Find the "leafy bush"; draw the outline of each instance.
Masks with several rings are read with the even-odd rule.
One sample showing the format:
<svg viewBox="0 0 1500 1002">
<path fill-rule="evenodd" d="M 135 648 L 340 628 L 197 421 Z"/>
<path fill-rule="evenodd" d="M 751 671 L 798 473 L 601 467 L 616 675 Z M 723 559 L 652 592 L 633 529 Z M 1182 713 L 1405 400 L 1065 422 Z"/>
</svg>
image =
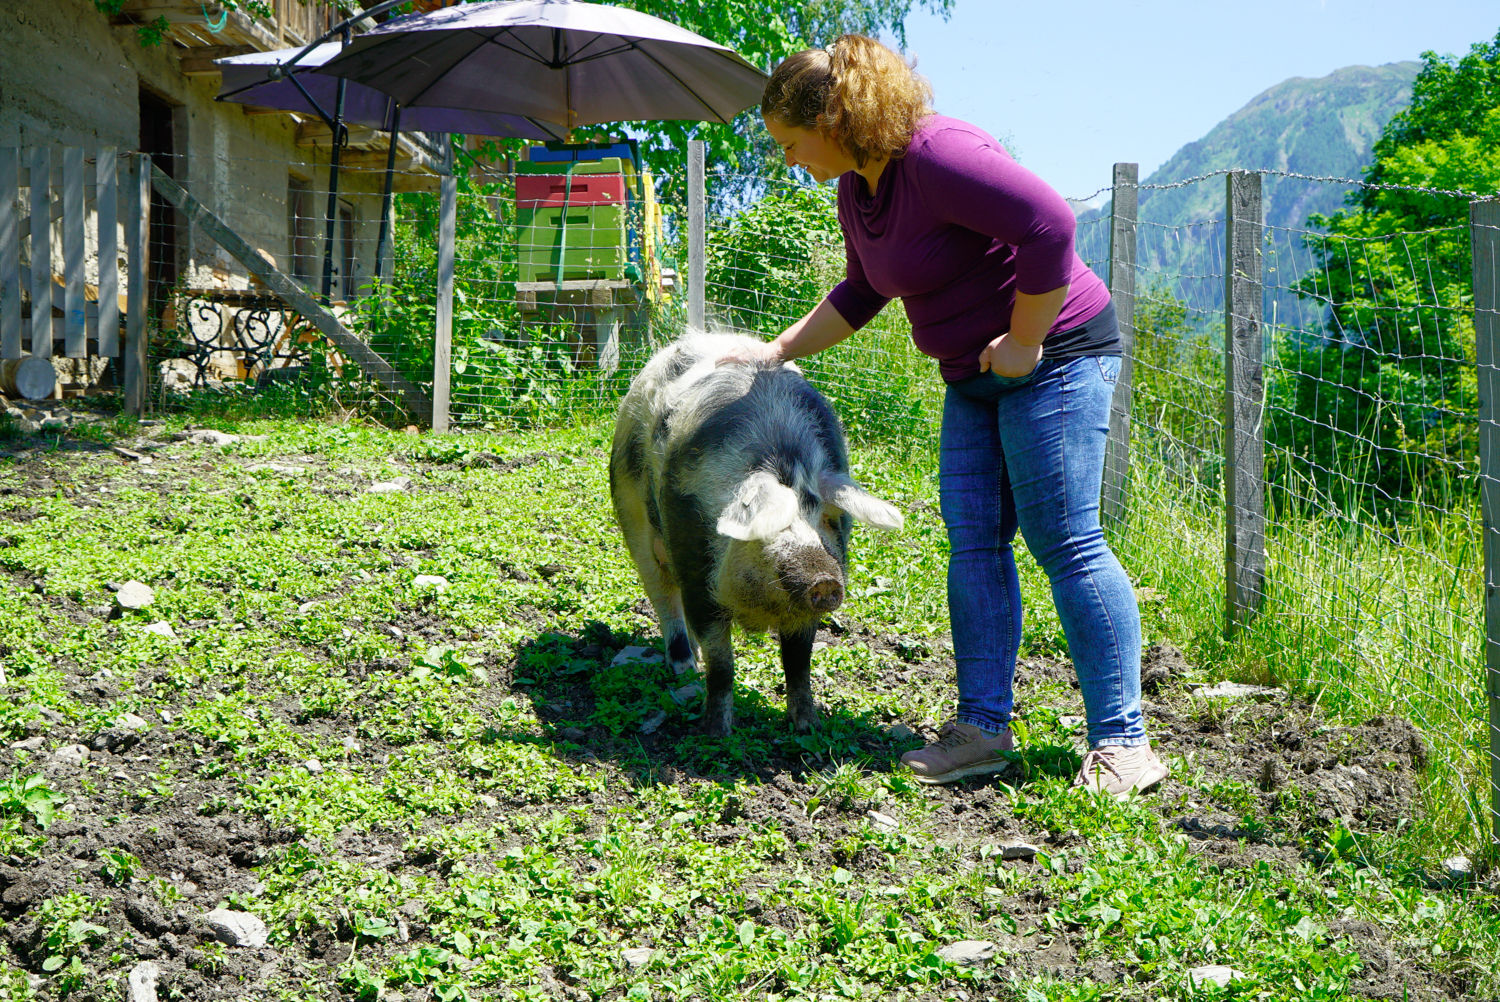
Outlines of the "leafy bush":
<svg viewBox="0 0 1500 1002">
<path fill-rule="evenodd" d="M 723 233 L 716 233 L 708 248 L 707 279 L 712 298 L 726 309 L 728 322 L 741 329 L 775 335 L 817 303 L 826 292 L 836 265 L 841 264 L 841 242 L 832 187 L 785 187 L 773 191 L 735 216 Z"/>
</svg>

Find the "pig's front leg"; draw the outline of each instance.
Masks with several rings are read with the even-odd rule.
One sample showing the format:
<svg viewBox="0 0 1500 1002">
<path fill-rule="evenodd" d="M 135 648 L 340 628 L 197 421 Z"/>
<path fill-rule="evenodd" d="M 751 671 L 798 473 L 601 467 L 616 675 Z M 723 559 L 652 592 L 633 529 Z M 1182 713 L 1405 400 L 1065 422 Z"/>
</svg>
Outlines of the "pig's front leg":
<svg viewBox="0 0 1500 1002">
<path fill-rule="evenodd" d="M 819 724 L 820 714 L 811 690 L 810 675 L 810 661 L 816 630 L 816 625 L 801 631 L 779 633 L 781 658 L 785 679 L 788 719 L 795 733 L 807 733 Z"/>
<path fill-rule="evenodd" d="M 720 737 L 729 736 L 733 726 L 733 702 L 734 658 L 729 618 L 715 617 L 694 628 L 705 665 L 706 702 L 703 729 L 706 734 Z"/>
</svg>

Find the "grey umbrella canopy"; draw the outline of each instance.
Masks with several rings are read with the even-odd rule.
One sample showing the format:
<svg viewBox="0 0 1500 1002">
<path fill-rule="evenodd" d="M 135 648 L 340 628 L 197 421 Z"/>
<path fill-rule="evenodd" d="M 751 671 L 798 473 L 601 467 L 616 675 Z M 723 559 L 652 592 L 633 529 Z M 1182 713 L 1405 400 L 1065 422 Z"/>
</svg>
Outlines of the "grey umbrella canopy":
<svg viewBox="0 0 1500 1002">
<path fill-rule="evenodd" d="M 214 60 L 223 75 L 218 100 L 330 118 L 335 116 L 338 78 L 312 72 L 336 56 L 344 46 L 338 42 L 327 42 L 306 50 L 300 47 L 253 53 Z M 414 109 L 399 109 L 395 99 L 382 91 L 351 81 L 346 84 L 342 121 L 390 132 L 398 128 L 429 132 L 549 140 L 565 139 L 565 127 L 499 111 L 478 112 L 431 106 Z"/>
<path fill-rule="evenodd" d="M 727 122 L 760 100 L 767 77 L 732 50 L 664 20 L 627 8 L 569 0 L 488 0 L 393 20 L 357 37 L 320 70 L 389 93 L 407 111 L 433 106 L 470 112 L 503 112 L 575 127 L 606 122 L 638 120 L 689 120 Z"/>
</svg>

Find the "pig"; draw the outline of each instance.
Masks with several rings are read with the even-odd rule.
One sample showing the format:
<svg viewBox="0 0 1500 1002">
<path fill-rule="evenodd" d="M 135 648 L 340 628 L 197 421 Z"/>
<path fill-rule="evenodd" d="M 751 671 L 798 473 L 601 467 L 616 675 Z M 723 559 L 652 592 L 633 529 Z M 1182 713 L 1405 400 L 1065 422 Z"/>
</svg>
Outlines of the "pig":
<svg viewBox="0 0 1500 1002">
<path fill-rule="evenodd" d="M 896 507 L 871 495 L 850 477 L 843 429 L 825 398 L 809 384 L 795 365 L 723 360 L 751 341 L 742 335 L 690 332 L 654 355 L 633 381 L 620 406 L 613 437 L 609 471 L 614 512 L 643 585 L 658 617 L 669 665 L 679 674 L 697 669 L 696 646 L 705 665 L 705 733 L 726 737 L 732 730 L 734 658 L 730 623 L 752 632 L 778 633 L 790 725 L 799 734 L 811 730 L 820 719 L 808 677 L 817 624 L 844 601 L 848 536 L 855 519 L 879 529 L 898 529 L 904 521 Z"/>
</svg>

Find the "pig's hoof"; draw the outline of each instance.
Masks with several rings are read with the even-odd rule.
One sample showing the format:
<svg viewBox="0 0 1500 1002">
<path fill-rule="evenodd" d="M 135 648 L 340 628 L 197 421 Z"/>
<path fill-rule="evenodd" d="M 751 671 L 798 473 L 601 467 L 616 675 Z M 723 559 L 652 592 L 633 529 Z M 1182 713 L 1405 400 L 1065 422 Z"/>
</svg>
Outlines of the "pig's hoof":
<svg viewBox="0 0 1500 1002">
<path fill-rule="evenodd" d="M 707 708 L 703 725 L 703 730 L 706 735 L 714 737 L 727 737 L 731 734 L 733 725 L 733 715 L 732 704 L 717 707 L 711 704 Z"/>
<path fill-rule="evenodd" d="M 804 701 L 793 701 L 788 704 L 787 715 L 794 733 L 805 734 L 817 729 L 821 722 L 821 715 L 817 705 L 813 700 L 808 699 Z"/>
</svg>

